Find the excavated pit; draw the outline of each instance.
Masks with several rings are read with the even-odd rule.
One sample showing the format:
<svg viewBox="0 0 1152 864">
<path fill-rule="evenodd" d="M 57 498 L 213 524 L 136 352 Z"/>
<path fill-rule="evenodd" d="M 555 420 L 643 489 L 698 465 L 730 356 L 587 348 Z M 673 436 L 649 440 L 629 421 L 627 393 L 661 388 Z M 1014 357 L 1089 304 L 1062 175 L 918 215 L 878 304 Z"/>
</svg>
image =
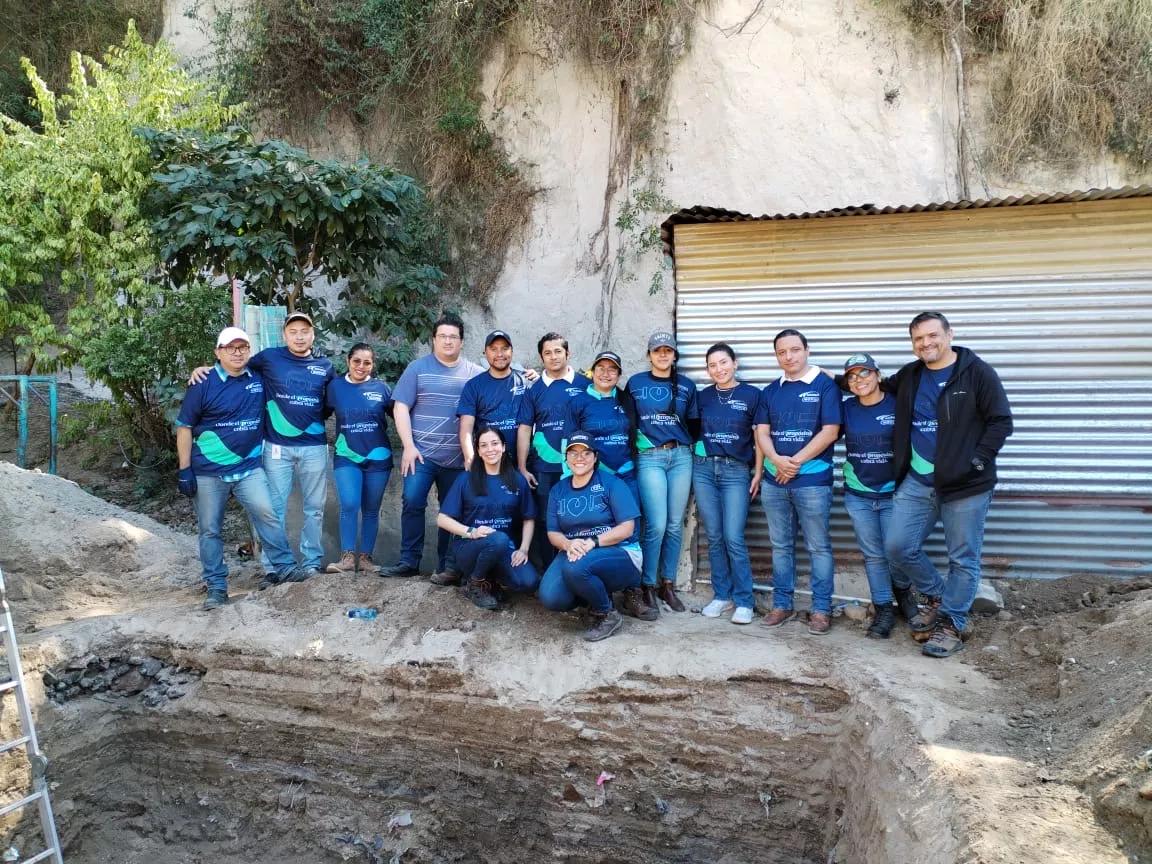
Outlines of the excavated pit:
<svg viewBox="0 0 1152 864">
<path fill-rule="evenodd" d="M 941 860 L 940 830 L 924 830 L 934 820 L 909 766 L 894 757 L 901 738 L 881 729 L 875 714 L 835 687 L 750 672 L 712 681 L 634 673 L 545 703 L 519 702 L 464 674 L 453 661 L 408 661 L 372 671 L 301 659 L 250 658 L 237 653 L 165 655 L 165 645 L 134 646 L 133 651 L 162 657 L 165 677 L 179 695 L 156 701 L 156 685 L 117 687 L 114 677 L 128 653 L 70 663 L 108 667 L 109 689 L 90 684 L 49 709 L 59 816 L 69 864 L 168 862 L 315 864 L 322 862 L 778 862 L 782 864 Z M 67 673 L 67 662 L 45 676 L 50 683 Z"/>
</svg>

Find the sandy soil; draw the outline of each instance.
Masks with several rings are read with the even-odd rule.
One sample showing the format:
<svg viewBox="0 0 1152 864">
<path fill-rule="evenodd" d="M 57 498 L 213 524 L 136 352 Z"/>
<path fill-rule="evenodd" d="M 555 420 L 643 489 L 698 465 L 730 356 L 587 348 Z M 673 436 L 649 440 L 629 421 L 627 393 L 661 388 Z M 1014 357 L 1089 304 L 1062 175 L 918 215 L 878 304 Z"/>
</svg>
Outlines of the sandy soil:
<svg viewBox="0 0 1152 864">
<path fill-rule="evenodd" d="M 73 862 L 512 860 L 985 862 L 1152 862 L 1152 802 L 1142 798 L 1152 773 L 1136 763 L 1152 742 L 1152 585 L 1085 580 L 1003 583 L 1008 612 L 981 622 L 966 652 L 947 662 L 922 658 L 904 632 L 885 644 L 863 639 L 863 627 L 840 618 L 830 637 L 815 640 L 796 624 L 776 633 L 685 614 L 648 624 L 630 621 L 620 636 L 595 646 L 580 642 L 577 616 L 551 616 L 530 599 L 491 615 L 426 582 L 330 576 L 258 593 L 252 568 L 235 570 L 232 606 L 202 613 L 194 538 L 86 494 L 73 483 L 0 464 L 0 563 L 8 579 L 45 748 L 53 757 L 60 826 Z M 180 698 L 150 709 L 133 696 L 100 694 L 57 704 L 43 700 L 36 676 L 79 657 L 144 654 L 196 671 Z M 491 853 L 511 836 L 536 844 L 527 858 Z M 0 784 L 14 796 L 27 775 L 8 757 Z M 349 621 L 348 607 L 379 606 L 376 622 Z M 406 777 L 422 778 L 417 791 L 379 793 Z M 399 809 L 414 814 L 412 828 L 386 828 Z M 671 809 L 636 825 L 658 799 Z M 599 769 L 618 775 L 605 789 L 594 784 Z M 496 794 L 502 805 L 476 806 Z"/>
</svg>

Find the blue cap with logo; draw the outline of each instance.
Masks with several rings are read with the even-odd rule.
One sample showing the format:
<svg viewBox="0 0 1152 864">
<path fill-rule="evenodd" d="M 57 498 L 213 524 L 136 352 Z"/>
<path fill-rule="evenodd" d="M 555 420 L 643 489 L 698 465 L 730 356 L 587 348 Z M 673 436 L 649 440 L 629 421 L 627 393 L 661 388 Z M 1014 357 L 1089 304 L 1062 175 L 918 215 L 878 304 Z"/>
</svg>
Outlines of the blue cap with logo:
<svg viewBox="0 0 1152 864">
<path fill-rule="evenodd" d="M 879 373 L 879 368 L 874 358 L 869 353 L 860 352 L 852 355 L 845 361 L 844 368 L 845 372 L 858 368 L 868 369 Z"/>
<path fill-rule="evenodd" d="M 595 453 L 594 440 L 591 435 L 583 431 L 577 431 L 568 437 L 565 446 L 565 454 L 575 446 L 582 446 Z"/>
<path fill-rule="evenodd" d="M 607 360 L 613 363 L 622 373 L 622 362 L 620 356 L 615 352 L 609 350 L 605 350 L 598 353 L 595 357 L 592 364 L 593 369 L 601 360 Z"/>
</svg>

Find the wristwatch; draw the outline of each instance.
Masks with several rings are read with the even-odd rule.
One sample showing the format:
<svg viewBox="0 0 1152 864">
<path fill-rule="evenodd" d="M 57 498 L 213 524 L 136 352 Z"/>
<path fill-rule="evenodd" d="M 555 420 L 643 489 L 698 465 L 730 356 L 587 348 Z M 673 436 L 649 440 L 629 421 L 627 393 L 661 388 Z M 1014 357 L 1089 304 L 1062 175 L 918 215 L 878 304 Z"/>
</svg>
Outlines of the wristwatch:
<svg viewBox="0 0 1152 864">
<path fill-rule="evenodd" d="M 986 466 L 984 461 L 978 457 L 973 457 L 970 463 L 975 470 L 979 472 L 984 471 Z"/>
<path fill-rule="evenodd" d="M 600 544 L 599 535 L 594 535 L 592 539 L 593 540 L 594 548 L 599 548 Z"/>
</svg>

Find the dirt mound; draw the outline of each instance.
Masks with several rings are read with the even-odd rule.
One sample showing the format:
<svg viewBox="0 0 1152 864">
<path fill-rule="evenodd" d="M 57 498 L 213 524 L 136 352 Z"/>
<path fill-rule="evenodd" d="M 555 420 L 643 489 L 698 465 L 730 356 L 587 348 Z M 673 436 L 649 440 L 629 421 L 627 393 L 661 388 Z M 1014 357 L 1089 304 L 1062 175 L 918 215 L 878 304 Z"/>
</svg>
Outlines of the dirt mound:
<svg viewBox="0 0 1152 864">
<path fill-rule="evenodd" d="M 38 628 L 83 617 L 123 612 L 155 602 L 157 596 L 194 585 L 200 580 L 196 538 L 175 532 L 150 519 L 87 494 L 73 481 L 0 462 L 0 561 L 21 627 Z"/>
</svg>

